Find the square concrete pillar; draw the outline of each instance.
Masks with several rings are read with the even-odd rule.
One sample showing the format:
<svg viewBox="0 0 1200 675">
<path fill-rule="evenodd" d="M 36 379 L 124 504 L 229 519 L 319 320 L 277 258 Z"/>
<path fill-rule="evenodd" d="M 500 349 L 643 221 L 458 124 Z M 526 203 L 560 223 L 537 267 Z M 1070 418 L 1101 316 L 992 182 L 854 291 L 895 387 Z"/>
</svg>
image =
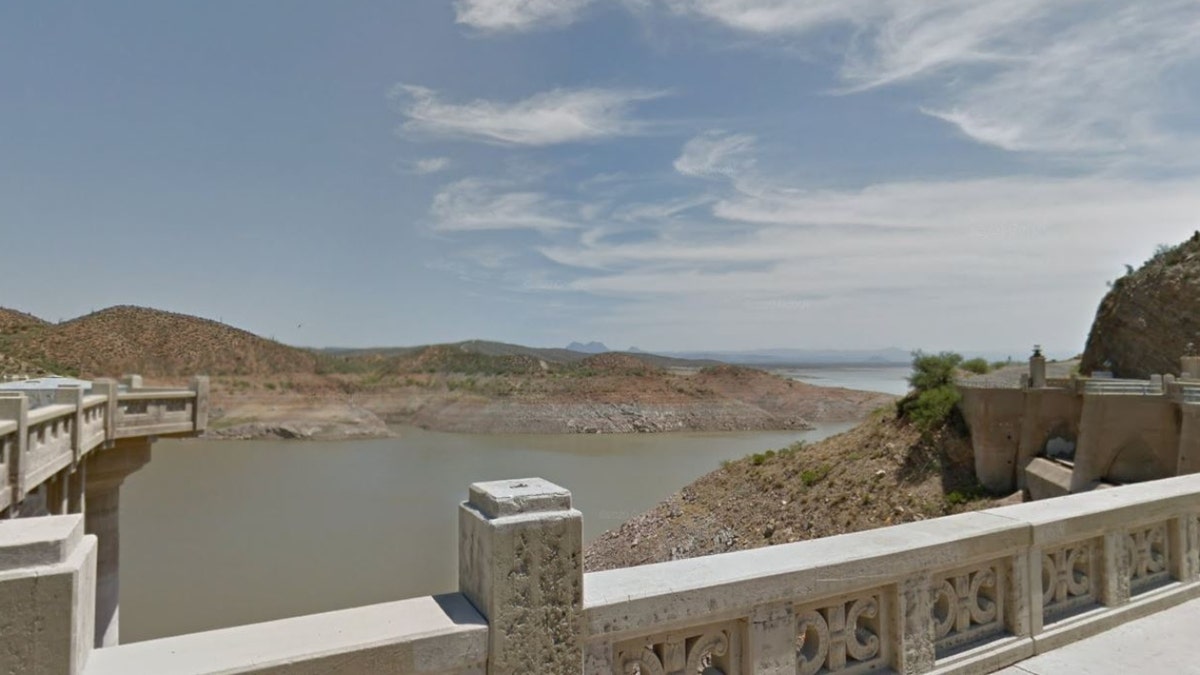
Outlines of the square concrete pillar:
<svg viewBox="0 0 1200 675">
<path fill-rule="evenodd" d="M 96 537 L 85 534 L 82 515 L 69 515 L 12 520 L 0 526 L 0 673 L 21 673 L 27 675 L 72 675 L 83 672 L 93 641 L 96 552 Z"/>
<path fill-rule="evenodd" d="M 930 575 L 918 575 L 904 580 L 897 585 L 895 604 L 899 610 L 893 620 L 893 639 L 894 671 L 908 675 L 929 672 L 934 669 L 936 659 L 935 630 L 932 616 L 933 584 Z"/>
<path fill-rule="evenodd" d="M 1101 576 L 1099 591 L 1101 604 L 1110 607 L 1117 607 L 1128 604 L 1131 598 L 1131 565 L 1126 542 L 1128 535 L 1124 532 L 1109 532 L 1104 535 L 1100 572 Z"/>
<path fill-rule="evenodd" d="M 471 484 L 468 501 L 460 506 L 459 569 L 459 588 L 489 623 L 488 675 L 577 675 L 583 670 L 582 605 L 582 513 L 572 508 L 570 492 L 543 479 L 534 478 Z"/>
<path fill-rule="evenodd" d="M 797 620 L 792 603 L 784 603 L 757 608 L 750 617 L 748 622 L 745 655 L 745 672 L 761 675 L 795 675 L 797 667 Z"/>
</svg>

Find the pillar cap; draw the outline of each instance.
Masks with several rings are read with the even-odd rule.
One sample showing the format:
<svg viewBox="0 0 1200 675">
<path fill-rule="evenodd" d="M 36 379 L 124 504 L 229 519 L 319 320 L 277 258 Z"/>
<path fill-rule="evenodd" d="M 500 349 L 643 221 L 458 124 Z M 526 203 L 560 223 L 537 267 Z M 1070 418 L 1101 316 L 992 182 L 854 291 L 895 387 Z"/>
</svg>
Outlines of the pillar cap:
<svg viewBox="0 0 1200 675">
<path fill-rule="evenodd" d="M 566 489 L 540 478 L 521 479 L 475 483 L 469 487 L 469 504 L 475 508 L 488 518 L 495 518 L 533 513 L 571 510 L 572 506 L 571 493 Z"/>
<path fill-rule="evenodd" d="M 72 553 L 84 535 L 83 515 L 71 515 L 12 519 L 0 526 L 0 572 L 21 568 L 54 565 L 64 563 Z"/>
</svg>

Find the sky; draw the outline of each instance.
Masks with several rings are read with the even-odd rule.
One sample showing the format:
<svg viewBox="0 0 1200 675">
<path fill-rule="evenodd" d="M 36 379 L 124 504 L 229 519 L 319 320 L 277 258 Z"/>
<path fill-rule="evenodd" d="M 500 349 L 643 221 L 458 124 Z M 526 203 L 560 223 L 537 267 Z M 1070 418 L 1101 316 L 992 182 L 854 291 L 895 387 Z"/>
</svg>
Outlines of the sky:
<svg viewBox="0 0 1200 675">
<path fill-rule="evenodd" d="M 0 3 L 0 303 L 56 322 L 115 304 L 135 304 L 206 316 L 292 344 L 311 346 L 407 345 L 481 338 L 550 347 L 591 340 L 651 350 L 789 348 L 1016 350 L 1040 342 L 1052 352 L 1078 353 L 1109 281 L 1200 228 L 1200 4 L 1192 0 L 691 0 L 119 1 Z"/>
</svg>

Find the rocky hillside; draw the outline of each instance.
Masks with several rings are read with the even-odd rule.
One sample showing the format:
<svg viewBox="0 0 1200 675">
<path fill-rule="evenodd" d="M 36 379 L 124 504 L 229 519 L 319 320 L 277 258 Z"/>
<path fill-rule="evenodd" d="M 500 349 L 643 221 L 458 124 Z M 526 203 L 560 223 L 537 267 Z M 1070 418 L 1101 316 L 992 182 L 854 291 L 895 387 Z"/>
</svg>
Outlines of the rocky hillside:
<svg viewBox="0 0 1200 675">
<path fill-rule="evenodd" d="M 0 315 L 0 352 L 15 360 L 26 362 L 46 371 L 81 375 L 87 377 L 138 373 L 155 378 L 177 378 L 199 373 L 214 375 L 268 375 L 282 373 L 306 373 L 315 371 L 316 357 L 308 351 L 289 347 L 214 321 L 181 314 L 130 306 L 117 306 L 59 324 L 49 324 L 20 313 L 8 311 Z"/>
<path fill-rule="evenodd" d="M 42 334 L 50 324 L 34 316 L 12 309 L 0 308 L 0 376 L 15 375 L 42 375 L 49 371 L 43 366 L 31 363 L 13 354 L 13 345 L 18 344 Z"/>
<path fill-rule="evenodd" d="M 970 440 L 949 428 L 928 439 L 889 411 L 878 413 L 855 429 L 811 445 L 799 445 L 779 451 L 755 455 L 728 464 L 701 478 L 650 511 L 597 538 L 585 551 L 585 565 L 588 571 L 625 567 L 801 541 L 990 507 L 1000 502 L 986 495 L 975 481 Z"/>
<path fill-rule="evenodd" d="M 1161 250 L 1140 269 L 1115 281 L 1111 290 L 1102 301 L 1090 334 L 1080 368 L 1083 373 L 1112 369 L 1118 377 L 1145 378 L 1152 374 L 1180 372 L 1179 357 L 1190 351 L 1200 355 L 1200 231 L 1178 247 Z"/>
</svg>

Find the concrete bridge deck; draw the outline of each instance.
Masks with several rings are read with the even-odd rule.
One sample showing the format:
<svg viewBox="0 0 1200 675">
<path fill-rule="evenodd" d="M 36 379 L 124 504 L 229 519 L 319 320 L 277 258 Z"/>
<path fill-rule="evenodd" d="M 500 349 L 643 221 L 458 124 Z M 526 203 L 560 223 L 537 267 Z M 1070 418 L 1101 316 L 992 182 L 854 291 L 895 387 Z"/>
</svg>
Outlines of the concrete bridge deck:
<svg viewBox="0 0 1200 675">
<path fill-rule="evenodd" d="M 1136 673 L 1140 675 L 1178 675 L 1188 673 L 1200 673 L 1200 666 L 1190 648 L 1200 621 L 1200 600 L 1193 600 L 1175 607 L 1119 626 L 1100 634 L 1037 656 L 1000 671 L 998 675 L 1109 675 L 1113 673 Z"/>
</svg>

